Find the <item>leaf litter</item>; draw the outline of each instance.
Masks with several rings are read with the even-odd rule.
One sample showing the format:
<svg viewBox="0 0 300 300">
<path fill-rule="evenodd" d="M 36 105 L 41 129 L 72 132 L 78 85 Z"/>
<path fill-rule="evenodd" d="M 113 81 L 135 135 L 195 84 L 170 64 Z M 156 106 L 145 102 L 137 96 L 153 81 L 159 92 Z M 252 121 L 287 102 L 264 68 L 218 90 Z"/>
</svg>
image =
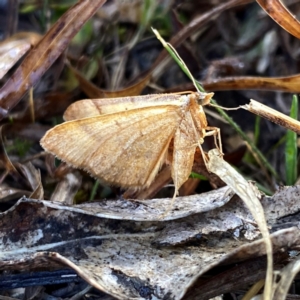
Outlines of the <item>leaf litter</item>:
<svg viewBox="0 0 300 300">
<path fill-rule="evenodd" d="M 46 197 L 62 202 L 40 201 L 24 198 L 1 215 L 1 271 L 18 272 L 38 271 L 42 269 L 56 270 L 69 266 L 93 286 L 119 299 L 186 299 L 205 299 L 236 290 L 237 284 L 232 286 L 230 290 L 221 284 L 205 293 L 200 287 L 204 283 L 201 275 L 210 276 L 210 271 L 223 274 L 215 268 L 227 266 L 230 273 L 230 264 L 240 264 L 236 267 L 246 266 L 246 260 L 262 259 L 266 252 L 264 242 L 260 237 L 259 226 L 243 202 L 236 196 L 232 197 L 233 191 L 228 187 L 198 195 L 178 197 L 166 216 L 160 217 L 170 208 L 170 198 L 132 201 L 117 197 L 118 200 L 106 200 L 100 203 L 87 203 L 80 205 L 72 205 L 79 189 L 81 176 L 69 168 L 64 175 L 48 172 L 54 177 L 46 183 L 52 185 L 58 177 L 64 180 L 58 184 L 54 193 L 45 188 Z M 295 186 L 280 188 L 272 198 L 259 194 L 271 234 L 274 256 L 274 269 L 280 271 L 283 264 L 293 261 L 282 271 L 281 281 L 274 285 L 274 298 L 283 299 L 292 280 L 298 269 L 297 260 L 292 254 L 299 249 L 298 207 L 299 189 Z M 208 76 L 203 82 L 205 87 L 212 91 L 233 89 L 260 89 L 292 91 L 297 92 L 299 75 L 287 75 L 275 78 L 265 77 L 243 77 L 225 78 Z M 34 163 L 18 166 L 14 157 L 11 163 L 14 168 L 8 168 L 3 177 L 9 184 L 0 186 L 16 194 L 14 200 L 22 190 L 28 195 L 34 191 L 31 197 L 43 199 L 43 189 L 39 172 L 32 165 L 41 167 L 43 176 L 46 168 L 41 164 L 41 160 L 31 153 L 26 159 Z M 171 41 L 176 47 L 214 17 L 219 17 L 218 21 L 223 22 L 219 14 L 254 1 L 229 1 L 213 7 L 181 28 Z M 40 122 L 46 116 L 56 115 L 62 112 L 75 98 L 79 100 L 77 92 L 72 91 L 45 96 L 44 100 L 37 100 L 44 106 L 36 111 L 36 122 Z M 163 53 L 158 56 L 156 65 L 144 76 L 137 76 L 140 81 L 133 80 L 134 84 L 118 91 L 108 91 L 94 85 L 93 94 L 100 95 L 127 96 L 138 93 L 149 81 L 150 77 L 157 78 L 162 74 L 162 58 L 167 56 Z M 37 141 L 47 126 L 38 123 L 26 126 L 17 123 L 12 125 L 14 135 L 25 134 Z M 9 102 L 9 110 L 18 102 L 31 83 L 37 82 L 49 65 L 43 64 L 44 55 L 41 64 L 42 70 L 32 82 L 27 81 L 30 77 L 25 77 L 18 94 L 4 100 L 1 104 Z M 265 277 L 266 264 L 261 262 L 254 280 L 247 272 L 244 276 L 246 284 L 238 286 L 244 289 Z M 78 72 L 79 86 L 87 95 L 93 83 L 84 79 L 83 74 Z M 26 113 L 18 104 L 16 120 L 26 120 Z M 51 47 L 58 56 L 64 50 L 54 43 Z M 91 184 L 84 176 L 81 191 Z M 15 178 L 22 178 L 22 183 L 16 189 Z M 20 177 L 14 170 L 15 166 L 24 172 Z M 28 70 L 29 75 L 35 73 L 34 64 Z M 295 48 L 289 48 L 290 53 L 297 56 Z M 201 47 L 204 54 L 211 47 Z M 66 45 L 71 36 L 64 36 Z M 254 95 L 246 98 L 262 99 Z M 82 8 L 88 3 L 82 0 Z M 65 166 L 61 166 L 56 170 L 63 170 Z M 283 255 L 276 261 L 276 255 Z M 215 181 L 208 176 L 211 184 Z M 7 64 L 5 72 L 11 67 Z M 253 189 L 249 183 L 247 189 Z M 270 61 L 265 63 L 270 67 Z M 1 92 L 5 93 L 5 86 Z M 8 201 L 14 198 L 8 197 Z"/>
<path fill-rule="evenodd" d="M 152 298 L 163 299 L 167 295 L 174 299 L 180 299 L 201 274 L 226 261 L 242 261 L 265 254 L 264 243 L 262 239 L 252 242 L 240 236 L 248 225 L 253 228 L 258 227 L 243 203 L 232 200 L 231 208 L 226 206 L 198 214 L 191 208 L 194 219 L 187 215 L 185 221 L 179 213 L 179 219 L 167 222 L 149 220 L 149 211 L 144 210 L 144 221 L 141 221 L 141 213 L 137 222 L 131 218 L 126 220 L 123 215 L 123 207 L 141 205 L 127 200 L 113 200 L 86 205 L 66 206 L 56 202 L 34 200 L 23 198 L 11 209 L 1 214 L 1 260 L 0 265 L 2 270 L 21 270 L 30 262 L 32 271 L 40 267 L 40 259 L 44 260 L 44 264 L 51 268 L 51 263 L 54 259 L 62 265 L 68 265 L 92 285 L 120 299 L 136 298 L 143 299 L 139 293 L 147 287 Z M 275 251 L 296 249 L 300 239 L 299 231 L 295 226 L 287 229 L 278 229 L 271 237 Z M 282 216 L 278 209 L 274 212 L 274 207 L 282 205 L 281 200 L 292 194 L 297 200 L 300 191 L 296 186 L 279 191 L 276 196 L 263 198 L 262 203 L 273 203 L 269 209 L 273 225 Z M 197 218 L 204 221 L 192 238 L 185 230 L 188 224 L 193 225 Z M 174 232 L 174 227 L 181 236 L 182 242 L 162 241 L 161 233 L 168 237 Z M 204 220 L 221 221 L 211 232 L 205 232 L 205 226 L 210 227 Z M 243 217 L 235 225 L 232 219 L 234 208 L 238 211 L 234 218 Z M 290 210 L 299 210 L 299 204 L 295 201 Z M 114 215 L 108 208 L 108 201 L 110 206 L 116 210 Z M 241 232 L 239 238 L 236 232 L 237 227 Z M 12 231 L 18 229 L 18 238 Z M 194 237 L 194 243 L 186 244 L 186 240 L 192 242 Z M 230 229 L 226 223 L 234 225 Z M 287 239 L 290 245 L 286 249 Z M 270 216 L 266 214 L 267 221 Z M 58 232 L 54 236 L 53 231 Z M 172 245 L 177 245 L 175 249 Z"/>
<path fill-rule="evenodd" d="M 233 199 L 219 208 L 212 207 L 210 211 L 196 214 L 194 208 L 190 207 L 190 214 L 183 218 L 179 210 L 176 220 L 166 222 L 158 221 L 149 221 L 149 211 L 144 210 L 145 222 L 138 216 L 135 221 L 133 217 L 124 218 L 123 211 L 124 207 L 134 213 L 140 204 L 126 200 L 119 200 L 70 206 L 66 206 L 56 202 L 31 200 L 24 198 L 8 211 L 1 214 L 1 260 L 0 265 L 2 270 L 19 270 L 30 262 L 30 270 L 40 267 L 40 259 L 44 259 L 50 269 L 52 259 L 72 268 L 90 284 L 120 299 L 143 298 L 140 294 L 142 290 L 148 289 L 150 294 L 158 299 L 163 299 L 167 295 L 174 299 L 180 299 L 186 290 L 202 274 L 215 266 L 228 260 L 239 261 L 261 256 L 265 253 L 264 240 L 251 241 L 241 237 L 249 225 L 253 230 L 258 226 L 241 200 Z M 292 211 L 299 211 L 298 197 L 300 191 L 298 187 L 287 187 L 272 197 L 263 197 L 262 204 L 270 209 L 266 211 L 266 220 L 270 219 L 273 226 L 281 218 Z M 277 231 L 271 236 L 275 252 L 296 249 L 299 242 L 299 231 L 295 226 L 284 230 L 277 227 Z M 215 191 L 215 202 L 222 201 L 222 195 L 228 193 L 228 187 Z M 192 235 L 186 230 L 187 224 L 199 229 Z M 182 241 L 169 241 L 175 230 Z M 160 203 L 161 199 L 156 200 L 157 210 L 161 209 Z M 234 225 L 233 216 L 240 219 Z M 18 238 L 14 235 L 14 230 L 18 230 Z M 184 244 L 194 240 L 195 244 Z M 286 207 L 285 211 L 278 207 Z M 192 198 L 194 204 L 198 201 Z M 281 203 L 284 198 L 287 203 Z"/>
</svg>

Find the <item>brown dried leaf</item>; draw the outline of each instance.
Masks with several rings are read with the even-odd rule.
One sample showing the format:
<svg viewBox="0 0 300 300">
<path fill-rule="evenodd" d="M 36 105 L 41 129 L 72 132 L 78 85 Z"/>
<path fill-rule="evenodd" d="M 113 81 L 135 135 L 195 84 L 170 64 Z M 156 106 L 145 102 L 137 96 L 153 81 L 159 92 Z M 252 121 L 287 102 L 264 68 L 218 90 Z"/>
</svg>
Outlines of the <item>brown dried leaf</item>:
<svg viewBox="0 0 300 300">
<path fill-rule="evenodd" d="M 36 84 L 41 77 L 45 72 L 65 49 L 70 41 L 84 24 L 106 0 L 97 0 L 93 1 L 83 0 L 76 4 L 61 17 L 41 40 L 29 53 L 20 66 L 12 76 L 0 90 L 0 119 L 6 117 L 11 109 L 16 105 L 17 105 L 21 98 L 29 88 Z"/>
<path fill-rule="evenodd" d="M 300 24 L 293 14 L 291 14 L 287 8 L 285 6 L 280 0 L 256 0 L 257 2 L 274 21 L 284 29 L 291 34 L 300 39 Z"/>
<path fill-rule="evenodd" d="M 300 93 L 300 74 L 295 75 L 269 78 L 267 77 L 256 77 L 246 76 L 218 78 L 202 82 L 203 86 L 207 91 L 234 90 L 256 89 L 258 90 L 281 91 Z M 189 85 L 186 87 L 189 88 L 193 86 Z"/>
<path fill-rule="evenodd" d="M 83 92 L 89 97 L 93 99 L 94 98 L 109 98 L 120 97 L 140 95 L 140 94 L 145 87 L 146 87 L 149 82 L 151 77 L 151 73 L 149 72 L 142 76 L 140 78 L 136 83 L 130 86 L 120 90 L 116 91 L 109 91 L 98 88 L 97 86 L 88 80 L 77 70 L 69 65 L 79 83 L 79 85 Z"/>
</svg>

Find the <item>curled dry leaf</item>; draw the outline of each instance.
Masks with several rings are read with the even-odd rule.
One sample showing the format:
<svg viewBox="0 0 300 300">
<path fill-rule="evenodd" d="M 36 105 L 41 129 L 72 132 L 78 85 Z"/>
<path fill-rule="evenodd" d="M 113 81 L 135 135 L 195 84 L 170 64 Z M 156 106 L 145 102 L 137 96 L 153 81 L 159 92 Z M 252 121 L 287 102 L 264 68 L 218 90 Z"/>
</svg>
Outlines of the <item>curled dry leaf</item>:
<svg viewBox="0 0 300 300">
<path fill-rule="evenodd" d="M 51 196 L 51 201 L 55 201 L 64 203 L 69 205 L 73 205 L 74 203 L 74 198 L 81 184 L 81 177 L 79 173 L 77 172 L 71 172 L 73 173 L 68 173 L 60 180 Z"/>
<path fill-rule="evenodd" d="M 202 82 L 204 88 L 208 91 L 235 90 L 241 90 L 250 89 L 274 91 L 280 91 L 300 93 L 300 74 L 295 75 L 269 78 L 269 77 L 240 76 L 232 77 L 219 78 Z M 190 86 L 185 87 L 190 89 Z"/>
<path fill-rule="evenodd" d="M 44 192 L 41 180 L 41 176 L 40 171 L 35 168 L 31 162 L 27 162 L 26 164 L 18 164 L 18 167 L 29 184 L 33 192 L 31 193 L 30 198 L 39 199 L 43 199 L 44 195 Z"/>
<path fill-rule="evenodd" d="M 95 214 L 98 216 L 106 216 L 111 218 L 123 220 L 125 219 L 139 221 L 161 221 L 179 219 L 191 215 L 212 210 L 222 206 L 230 200 L 233 194 L 229 187 L 225 187 L 198 195 L 185 196 L 177 198 L 171 208 L 172 198 L 163 198 L 147 200 L 136 200 L 132 201 L 115 200 L 101 201 L 101 203 L 86 203 L 81 205 L 80 208 L 87 212 Z"/>
<path fill-rule="evenodd" d="M 263 208 L 259 200 L 258 191 L 254 186 L 249 183 L 232 167 L 220 157 L 220 153 L 217 149 L 213 149 L 208 152 L 209 159 L 208 164 L 208 169 L 212 172 L 218 175 L 226 184 L 232 188 L 235 192 L 245 203 L 252 214 L 253 217 L 257 223 L 263 237 L 266 246 L 266 250 L 268 262 L 268 264 L 264 294 L 265 299 L 271 299 L 273 291 L 272 292 L 273 278 L 273 260 L 272 247 L 271 243 L 270 236 Z"/>
<path fill-rule="evenodd" d="M 74 68 L 69 64 L 69 68 L 71 69 L 79 83 L 79 85 L 82 90 L 88 97 L 93 98 L 109 98 L 120 97 L 140 95 L 140 94 L 145 87 L 146 87 L 150 80 L 151 76 L 151 72 L 149 72 L 140 77 L 136 84 L 132 84 L 132 85 L 116 91 L 110 91 L 101 89 L 91 82 L 84 77 L 79 71 Z"/>
<path fill-rule="evenodd" d="M 298 20 L 289 11 L 285 6 L 282 1 L 278 0 L 256 0 L 257 2 L 274 21 L 285 30 L 299 39 L 300 39 L 300 24 Z"/>
</svg>

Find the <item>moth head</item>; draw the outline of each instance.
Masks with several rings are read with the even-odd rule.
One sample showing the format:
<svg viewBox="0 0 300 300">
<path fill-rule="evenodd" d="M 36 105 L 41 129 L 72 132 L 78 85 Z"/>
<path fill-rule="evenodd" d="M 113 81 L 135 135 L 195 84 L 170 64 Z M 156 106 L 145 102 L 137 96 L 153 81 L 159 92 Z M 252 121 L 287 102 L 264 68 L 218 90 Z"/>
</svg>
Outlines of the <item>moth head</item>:
<svg viewBox="0 0 300 300">
<path fill-rule="evenodd" d="M 198 104 L 204 106 L 204 105 L 208 105 L 209 104 L 212 97 L 213 97 L 214 93 L 197 92 L 196 95 Z"/>
</svg>

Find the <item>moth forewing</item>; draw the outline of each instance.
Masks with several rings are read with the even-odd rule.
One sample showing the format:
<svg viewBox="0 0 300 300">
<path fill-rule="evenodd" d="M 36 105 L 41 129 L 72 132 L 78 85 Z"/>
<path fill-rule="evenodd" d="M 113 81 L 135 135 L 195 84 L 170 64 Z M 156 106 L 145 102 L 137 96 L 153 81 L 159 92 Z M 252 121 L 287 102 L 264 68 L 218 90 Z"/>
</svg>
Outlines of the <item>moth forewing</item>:
<svg viewBox="0 0 300 300">
<path fill-rule="evenodd" d="M 175 189 L 174 195 L 177 195 L 178 190 L 189 177 L 190 176 L 194 160 L 195 151 L 198 144 L 198 137 L 195 133 L 193 126 L 193 120 L 189 109 L 185 114 L 185 115 L 176 131 L 174 139 L 174 143 L 173 158 L 171 172 L 174 183 Z"/>
<path fill-rule="evenodd" d="M 154 106 L 167 105 L 176 105 L 180 106 L 184 104 L 186 100 L 185 100 L 183 95 L 177 94 L 153 94 L 151 95 L 135 96 L 114 98 L 92 99 L 80 100 L 70 105 L 65 112 L 63 117 L 65 121 L 79 119 L 96 116 L 100 115 L 113 113 L 146 107 Z M 205 96 L 202 97 L 204 100 Z"/>
<path fill-rule="evenodd" d="M 41 141 L 41 144 L 47 151 L 52 153 L 62 160 L 76 167 L 86 170 L 96 177 L 101 178 L 110 184 L 132 188 L 142 188 L 148 186 L 152 182 L 165 158 L 166 153 L 170 143 L 181 120 L 183 114 L 182 107 L 177 105 L 163 105 L 165 106 L 148 107 L 76 120 L 66 122 L 53 128 L 47 132 Z"/>
</svg>

